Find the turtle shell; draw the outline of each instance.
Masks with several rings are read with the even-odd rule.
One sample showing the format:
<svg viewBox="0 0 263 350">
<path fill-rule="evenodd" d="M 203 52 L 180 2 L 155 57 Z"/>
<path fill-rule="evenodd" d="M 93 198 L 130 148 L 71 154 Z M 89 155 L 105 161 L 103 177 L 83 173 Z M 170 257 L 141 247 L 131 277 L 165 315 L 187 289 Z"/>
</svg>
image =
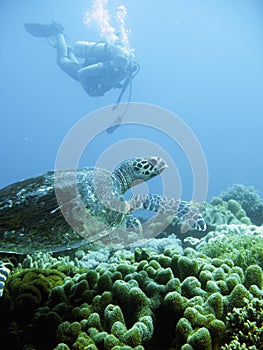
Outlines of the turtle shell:
<svg viewBox="0 0 263 350">
<path fill-rule="evenodd" d="M 105 169 L 89 167 L 75 171 L 71 170 L 51 171 L 41 175 L 14 183 L 0 190 L 0 252 L 21 254 L 42 251 L 57 251 L 74 248 L 100 239 L 112 233 L 122 221 L 125 215 L 125 201 L 122 195 L 118 181 L 111 172 Z"/>
</svg>

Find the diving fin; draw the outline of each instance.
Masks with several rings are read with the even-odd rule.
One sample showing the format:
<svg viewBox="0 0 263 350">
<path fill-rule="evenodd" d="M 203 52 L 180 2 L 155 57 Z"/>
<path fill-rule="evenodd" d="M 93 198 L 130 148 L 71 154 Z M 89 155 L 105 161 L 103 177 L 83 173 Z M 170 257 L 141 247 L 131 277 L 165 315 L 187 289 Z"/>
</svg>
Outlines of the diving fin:
<svg viewBox="0 0 263 350">
<path fill-rule="evenodd" d="M 58 33 L 62 33 L 64 30 L 64 28 L 59 24 L 53 21 L 49 24 L 27 23 L 24 24 L 26 31 L 30 34 L 35 37 L 42 37 L 47 38 L 57 34 Z"/>
</svg>

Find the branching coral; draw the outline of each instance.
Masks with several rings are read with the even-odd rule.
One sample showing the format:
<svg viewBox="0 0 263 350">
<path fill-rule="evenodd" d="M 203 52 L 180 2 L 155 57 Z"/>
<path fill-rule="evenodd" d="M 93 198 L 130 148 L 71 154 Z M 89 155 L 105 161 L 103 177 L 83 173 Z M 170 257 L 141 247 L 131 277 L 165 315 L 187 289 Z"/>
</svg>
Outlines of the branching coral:
<svg viewBox="0 0 263 350">
<path fill-rule="evenodd" d="M 234 308 L 231 313 L 228 314 L 227 319 L 227 334 L 230 339 L 230 343 L 222 347 L 223 350 L 238 349 L 262 349 L 263 343 L 263 300 L 259 300 L 258 298 L 254 298 L 254 299 L 250 301 L 246 299 L 245 304 L 242 308 Z"/>
</svg>

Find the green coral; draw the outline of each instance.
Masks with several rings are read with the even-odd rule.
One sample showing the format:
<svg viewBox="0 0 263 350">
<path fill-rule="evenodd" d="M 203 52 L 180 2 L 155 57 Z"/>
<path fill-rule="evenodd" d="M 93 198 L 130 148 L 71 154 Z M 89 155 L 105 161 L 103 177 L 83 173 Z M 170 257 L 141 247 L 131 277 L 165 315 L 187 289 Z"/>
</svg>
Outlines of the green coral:
<svg viewBox="0 0 263 350">
<path fill-rule="evenodd" d="M 208 227 L 208 231 L 214 230 L 217 225 L 228 224 L 226 225 L 235 224 L 243 224 L 250 225 L 251 223 L 250 219 L 246 214 L 246 212 L 238 201 L 232 199 L 226 200 L 221 199 L 223 198 L 218 197 L 214 197 L 209 203 L 207 202 L 203 205 L 202 210 L 202 214 L 206 222 Z"/>
<path fill-rule="evenodd" d="M 191 259 L 185 256 L 180 256 L 177 263 L 178 265 L 178 270 L 180 279 L 182 280 L 187 276 L 193 276 L 197 277 L 199 266 L 198 268 L 198 263 L 195 259 Z"/>
<path fill-rule="evenodd" d="M 218 292 L 214 292 L 208 297 L 205 303 L 205 305 L 207 309 L 208 310 L 215 315 L 217 319 L 221 319 L 223 317 L 224 309 L 224 300 L 222 294 Z"/>
<path fill-rule="evenodd" d="M 235 225 L 222 225 L 217 227 L 211 239 L 198 246 L 198 250 L 207 256 L 213 258 L 227 259 L 230 258 L 234 264 L 245 270 L 250 265 L 256 264 L 263 268 L 263 248 L 262 229 L 255 226 Z"/>
<path fill-rule="evenodd" d="M 222 345 L 222 350 L 239 349 L 262 349 L 263 339 L 263 300 L 259 300 L 258 298 L 255 298 L 250 301 L 245 299 L 245 305 L 241 308 L 234 308 L 231 313 L 228 314 L 227 319 L 227 335 L 231 341 L 223 346 Z"/>
<path fill-rule="evenodd" d="M 256 264 L 250 265 L 243 269 L 235 264 L 228 255 L 209 257 L 188 247 L 182 255 L 175 249 L 166 249 L 161 255 L 138 247 L 132 255 L 127 255 L 126 260 L 122 257 L 121 261 L 100 264 L 94 269 L 80 268 L 78 273 L 72 274 L 72 270 L 67 274 L 57 271 L 57 262 L 54 269 L 24 269 L 20 267 L 8 277 L 6 290 L 0 302 L 1 311 L 0 318 L 1 325 L 0 332 L 1 339 L 8 341 L 12 348 L 26 348 L 30 346 L 41 350 L 90 349 L 106 350 L 129 349 L 143 350 L 162 349 L 185 350 L 212 349 L 219 350 L 226 343 L 230 326 L 229 316 L 237 309 L 244 309 L 247 305 L 247 300 L 251 301 L 256 297 L 262 299 L 262 268 Z"/>
<path fill-rule="evenodd" d="M 262 269 L 257 265 L 251 265 L 249 266 L 248 266 L 245 272 L 245 281 L 244 283 L 247 288 L 248 288 L 253 285 L 255 285 L 260 289 L 262 289 L 263 285 L 263 276 Z"/>
<path fill-rule="evenodd" d="M 39 306 L 44 304 L 47 300 L 52 289 L 62 284 L 66 276 L 63 273 L 56 270 L 48 269 L 44 270 L 38 269 L 24 269 L 26 270 L 18 271 L 14 272 L 12 276 L 7 282 L 6 288 L 9 294 L 13 301 L 14 307 L 17 312 L 24 310 L 24 308 L 27 308 L 27 313 L 25 316 L 29 315 Z"/>
<path fill-rule="evenodd" d="M 245 299 L 246 301 L 249 297 L 250 299 L 250 294 L 248 290 L 241 284 L 239 284 L 235 286 L 231 293 L 228 297 L 228 306 L 230 310 L 237 307 L 243 307 L 245 304 Z"/>
<path fill-rule="evenodd" d="M 220 197 L 225 201 L 232 201 L 234 200 L 238 202 L 244 210 L 249 218 L 250 218 L 253 224 L 258 225 L 263 225 L 263 204 L 260 197 L 258 193 L 252 185 L 247 187 L 241 184 L 234 184 L 225 191 L 221 193 Z"/>
<path fill-rule="evenodd" d="M 200 328 L 195 332 L 191 335 L 190 335 L 188 339 L 188 343 L 196 350 L 212 350 L 212 346 L 211 337 L 209 332 L 207 328 L 203 327 L 201 328 Z"/>
</svg>

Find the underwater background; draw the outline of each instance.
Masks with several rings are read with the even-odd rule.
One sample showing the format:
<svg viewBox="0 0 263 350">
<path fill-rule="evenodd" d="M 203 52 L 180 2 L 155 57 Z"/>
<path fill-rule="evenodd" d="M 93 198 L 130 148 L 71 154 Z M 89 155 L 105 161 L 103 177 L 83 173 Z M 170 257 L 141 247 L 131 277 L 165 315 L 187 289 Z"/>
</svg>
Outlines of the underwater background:
<svg viewBox="0 0 263 350">
<path fill-rule="evenodd" d="M 208 200 L 235 183 L 254 186 L 259 193 L 263 193 L 262 175 L 263 165 L 262 151 L 263 73 L 263 5 L 261 0 L 185 1 L 175 1 L 153 2 L 149 0 L 117 1 L 105 2 L 109 14 L 114 14 L 118 5 L 124 5 L 127 10 L 125 25 L 129 32 L 129 43 L 141 68 L 133 83 L 131 101 L 150 103 L 170 111 L 186 122 L 198 139 L 206 156 L 209 175 Z M 55 50 L 47 44 L 46 40 L 31 37 L 24 29 L 24 22 L 47 22 L 54 20 L 62 24 L 70 44 L 78 40 L 104 40 L 95 24 L 88 26 L 84 24 L 85 13 L 92 9 L 92 2 L 79 0 L 34 1 L 2 0 L 0 4 L 1 73 L 1 126 L 0 130 L 1 162 L 0 187 L 54 168 L 58 148 L 66 134 L 76 122 L 93 111 L 114 103 L 120 93 L 114 90 L 101 97 L 89 97 L 80 86 L 57 67 Z M 93 165 L 105 149 L 120 140 L 133 137 L 146 138 L 160 145 L 172 158 L 177 166 L 182 184 L 182 197 L 188 200 L 192 193 L 192 172 L 184 153 L 176 143 L 148 128 L 146 133 L 139 125 L 132 127 L 120 127 L 111 134 L 101 133 L 89 146 L 82 158 L 80 166 Z M 127 91 L 122 101 L 128 101 Z"/>
<path fill-rule="evenodd" d="M 137 212 L 142 228 L 134 231 L 122 227 L 117 218 L 110 222 L 111 231 L 101 231 L 103 238 L 94 243 L 92 220 L 85 227 L 86 240 L 77 234 L 77 245 L 71 243 L 68 228 L 58 220 L 57 207 L 51 211 L 48 206 L 54 191 L 45 177 L 29 181 L 29 187 L 14 185 L 15 196 L 9 194 L 9 189 L 1 191 L 0 206 L 0 340 L 6 349 L 21 350 L 263 350 L 263 160 L 262 156 L 263 96 L 263 4 L 261 0 L 167 0 L 160 2 L 145 0 L 25 0 L 0 0 L 0 35 L 1 41 L 0 90 L 1 121 L 0 136 L 0 188 L 20 180 L 54 169 L 60 146 L 67 134 L 72 131 L 78 143 L 74 129 L 80 120 L 86 120 L 94 135 L 81 155 L 79 167 L 107 163 L 115 167 L 114 161 L 135 155 L 144 156 L 150 144 L 156 146 L 154 156 L 164 156 L 169 166 L 162 175 L 147 182 L 149 192 L 173 196 L 174 192 L 189 202 L 167 202 L 175 205 L 173 221 L 161 216 L 159 221 Z M 134 118 L 141 116 L 141 123 L 123 124 L 116 128 L 99 130 L 100 121 L 95 112 L 107 106 L 109 112 L 119 96 L 119 90 L 110 91 L 101 97 L 89 97 L 77 83 L 64 74 L 56 64 L 56 50 L 49 45 L 46 39 L 32 37 L 25 31 L 24 22 L 49 23 L 52 19 L 65 27 L 66 40 L 73 46 L 76 40 L 106 41 L 112 33 L 121 33 L 126 47 L 133 51 L 140 70 L 132 83 L 131 102 L 141 103 L 142 108 Z M 199 217 L 194 203 L 196 187 L 204 197 Z M 143 111 L 160 119 L 160 127 L 155 129 Z M 182 222 L 192 219 L 200 225 L 185 231 Z M 93 198 L 94 211 L 106 220 L 105 211 L 100 212 Z M 137 104 L 130 104 L 123 118 L 127 117 Z M 142 183 L 134 193 L 144 193 L 146 187 Z M 128 88 L 121 101 L 129 101 Z M 176 122 L 168 124 L 170 113 Z M 63 156 L 70 159 L 74 150 Z M 168 130 L 172 124 L 179 130 Z M 167 136 L 167 130 L 178 137 Z"/>
</svg>

